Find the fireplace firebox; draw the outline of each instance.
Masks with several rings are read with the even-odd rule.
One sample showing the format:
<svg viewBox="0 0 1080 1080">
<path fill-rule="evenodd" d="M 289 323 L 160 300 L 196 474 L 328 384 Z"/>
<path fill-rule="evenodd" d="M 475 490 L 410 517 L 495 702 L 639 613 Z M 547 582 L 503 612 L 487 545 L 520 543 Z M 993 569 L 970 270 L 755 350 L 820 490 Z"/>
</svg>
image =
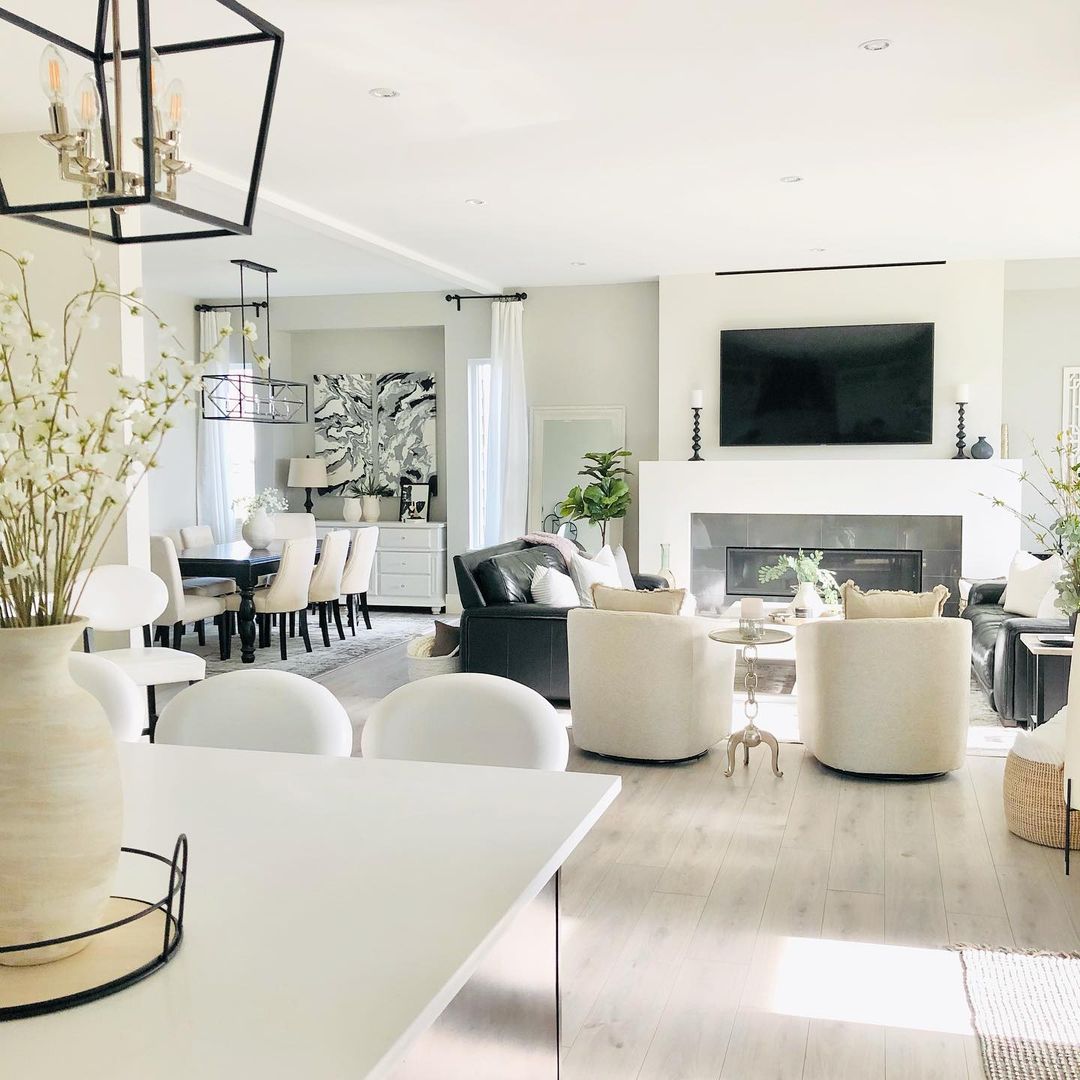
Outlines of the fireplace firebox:
<svg viewBox="0 0 1080 1080">
<path fill-rule="evenodd" d="M 863 590 L 875 589 L 921 591 L 923 554 L 920 550 L 856 549 L 823 548 L 822 567 L 834 573 L 839 583 L 851 580 Z M 763 583 L 759 579 L 759 569 L 775 564 L 784 555 L 796 556 L 798 549 L 781 547 L 733 547 L 726 548 L 726 573 L 727 593 L 733 598 L 754 597 L 777 600 L 790 599 L 795 576 Z"/>
</svg>

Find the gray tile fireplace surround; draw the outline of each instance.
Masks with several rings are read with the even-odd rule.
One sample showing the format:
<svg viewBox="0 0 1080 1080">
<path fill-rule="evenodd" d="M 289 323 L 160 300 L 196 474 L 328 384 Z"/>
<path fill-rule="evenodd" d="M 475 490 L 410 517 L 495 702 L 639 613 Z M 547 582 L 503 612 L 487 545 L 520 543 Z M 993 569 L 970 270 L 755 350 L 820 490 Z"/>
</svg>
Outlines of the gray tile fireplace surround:
<svg viewBox="0 0 1080 1080">
<path fill-rule="evenodd" d="M 706 513 L 691 515 L 691 587 L 702 614 L 716 614 L 736 598 L 726 591 L 727 548 L 841 549 L 879 551 L 918 551 L 922 553 L 922 590 L 929 590 L 941 583 L 951 590 L 944 614 L 958 614 L 958 580 L 961 572 L 962 520 L 961 516 L 795 515 Z M 785 583 L 776 586 L 781 593 Z"/>
</svg>

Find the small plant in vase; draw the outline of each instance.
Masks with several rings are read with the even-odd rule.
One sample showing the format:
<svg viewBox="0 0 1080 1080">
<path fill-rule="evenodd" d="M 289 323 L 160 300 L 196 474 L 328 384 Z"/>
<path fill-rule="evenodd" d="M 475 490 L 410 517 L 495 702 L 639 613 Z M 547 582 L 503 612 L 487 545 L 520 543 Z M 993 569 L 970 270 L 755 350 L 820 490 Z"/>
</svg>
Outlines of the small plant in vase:
<svg viewBox="0 0 1080 1080">
<path fill-rule="evenodd" d="M 805 552 L 801 548 L 796 556 L 784 555 L 779 557 L 776 564 L 759 568 L 758 576 L 761 583 L 777 581 L 791 574 L 795 574 L 796 582 L 792 610 L 794 614 L 805 613 L 805 617 L 814 618 L 820 616 L 826 607 L 838 604 L 840 599 L 839 586 L 833 573 L 820 565 L 824 555 L 822 551 Z"/>
<path fill-rule="evenodd" d="M 234 508 L 240 509 L 243 519 L 242 536 L 252 549 L 266 549 L 275 538 L 275 531 L 269 515 L 273 513 L 279 513 L 287 511 L 287 501 L 279 491 L 273 488 L 266 488 L 252 496 L 234 500 Z"/>
<path fill-rule="evenodd" d="M 225 334 L 201 357 L 186 355 L 170 328 L 145 305 L 137 292 L 122 292 L 96 268 L 97 251 L 90 246 L 90 283 L 65 303 L 55 328 L 44 321 L 32 303 L 28 270 L 33 256 L 0 250 L 0 398 L 0 898 L 0 946 L 20 945 L 70 935 L 96 927 L 112 886 L 121 842 L 122 792 L 114 738 L 102 706 L 72 679 L 67 660 L 87 621 L 77 616 L 87 574 L 95 567 L 145 471 L 153 467 L 176 405 L 193 403 L 193 392 L 207 363 L 215 358 Z M 108 404 L 97 411 L 79 406 L 75 382 L 80 351 L 103 315 L 116 309 L 152 317 L 162 334 L 158 360 L 141 379 L 125 374 L 116 366 L 97 372 L 98 382 L 108 382 Z M 46 963 L 77 952 L 88 943 L 82 939 L 23 953 L 0 954 L 0 965 Z"/>
<path fill-rule="evenodd" d="M 381 515 L 380 499 L 392 497 L 396 494 L 391 486 L 377 479 L 366 470 L 362 477 L 347 484 L 345 490 L 350 494 L 345 500 L 344 514 L 345 520 L 353 523 L 361 521 L 372 523 L 377 522 Z"/>
<path fill-rule="evenodd" d="M 610 451 L 585 453 L 586 466 L 577 473 L 591 481 L 584 486 L 575 485 L 556 509 L 558 514 L 571 520 L 585 520 L 600 529 L 602 546 L 607 544 L 607 528 L 610 521 L 625 518 L 631 504 L 630 489 L 624 477 L 631 475 L 622 462 L 632 455 L 630 450 L 620 448 Z"/>
</svg>

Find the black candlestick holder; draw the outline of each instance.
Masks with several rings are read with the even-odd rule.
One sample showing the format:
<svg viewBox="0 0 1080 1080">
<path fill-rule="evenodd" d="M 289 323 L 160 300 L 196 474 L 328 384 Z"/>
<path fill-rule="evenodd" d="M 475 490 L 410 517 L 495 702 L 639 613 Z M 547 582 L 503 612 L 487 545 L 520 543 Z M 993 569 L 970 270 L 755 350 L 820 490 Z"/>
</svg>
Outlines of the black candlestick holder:
<svg viewBox="0 0 1080 1080">
<path fill-rule="evenodd" d="M 701 443 L 700 432 L 700 419 L 701 407 L 692 407 L 693 417 L 693 425 L 692 444 L 693 455 L 688 459 L 691 461 L 704 461 L 700 454 Z"/>
<path fill-rule="evenodd" d="M 967 459 L 964 452 L 965 444 L 965 402 L 957 402 L 958 413 L 957 450 L 954 460 L 958 460 Z"/>
</svg>

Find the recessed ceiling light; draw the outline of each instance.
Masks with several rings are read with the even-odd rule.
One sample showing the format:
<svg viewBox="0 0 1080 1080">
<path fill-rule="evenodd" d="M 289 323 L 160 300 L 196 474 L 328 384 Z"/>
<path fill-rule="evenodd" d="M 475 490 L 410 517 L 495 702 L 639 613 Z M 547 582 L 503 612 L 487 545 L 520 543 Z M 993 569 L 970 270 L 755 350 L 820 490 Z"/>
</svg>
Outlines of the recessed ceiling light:
<svg viewBox="0 0 1080 1080">
<path fill-rule="evenodd" d="M 792 184 L 802 182 L 804 178 L 798 175 L 787 175 L 779 178 L 782 183 Z"/>
<path fill-rule="evenodd" d="M 478 207 L 486 205 L 485 199 L 475 198 L 468 198 L 464 200 L 466 205 L 474 207 Z"/>
<path fill-rule="evenodd" d="M 587 263 L 583 261 L 571 261 L 569 266 L 577 268 L 586 267 Z"/>
<path fill-rule="evenodd" d="M 865 51 L 873 52 L 884 51 L 891 47 L 892 43 L 891 39 L 881 38 L 876 38 L 861 42 L 858 47 Z"/>
<path fill-rule="evenodd" d="M 825 247 L 813 247 L 808 250 L 812 253 L 822 253 L 826 251 Z"/>
<path fill-rule="evenodd" d="M 398 91 L 387 87 L 376 87 L 369 90 L 369 94 L 374 97 L 388 99 L 400 96 Z"/>
</svg>

